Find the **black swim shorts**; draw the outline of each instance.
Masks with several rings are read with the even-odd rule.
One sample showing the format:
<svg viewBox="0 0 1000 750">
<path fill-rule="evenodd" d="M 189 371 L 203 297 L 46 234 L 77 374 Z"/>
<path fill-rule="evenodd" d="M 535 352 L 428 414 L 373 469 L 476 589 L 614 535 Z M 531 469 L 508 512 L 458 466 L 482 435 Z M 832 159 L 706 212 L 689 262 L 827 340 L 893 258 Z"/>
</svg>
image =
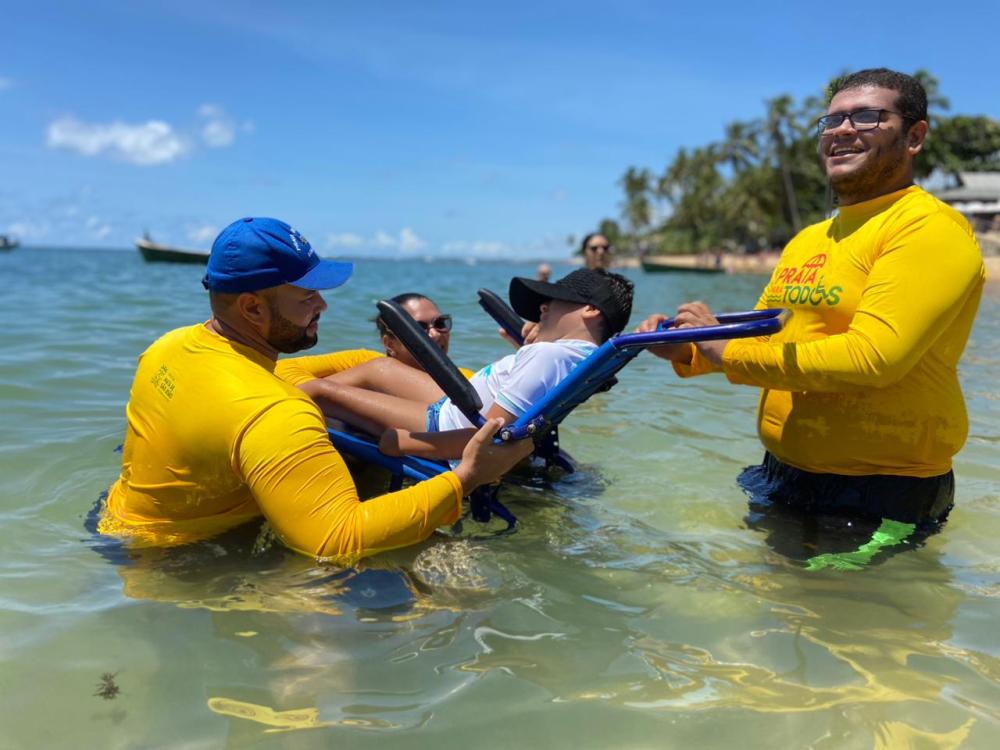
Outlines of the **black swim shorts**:
<svg viewBox="0 0 1000 750">
<path fill-rule="evenodd" d="M 751 496 L 751 502 L 777 503 L 810 514 L 853 516 L 859 518 L 888 519 L 921 525 L 942 523 L 954 505 L 954 472 L 928 478 L 888 475 L 851 476 L 808 472 L 783 463 L 767 452 L 761 465 L 747 467 L 738 478 L 739 485 Z"/>
</svg>

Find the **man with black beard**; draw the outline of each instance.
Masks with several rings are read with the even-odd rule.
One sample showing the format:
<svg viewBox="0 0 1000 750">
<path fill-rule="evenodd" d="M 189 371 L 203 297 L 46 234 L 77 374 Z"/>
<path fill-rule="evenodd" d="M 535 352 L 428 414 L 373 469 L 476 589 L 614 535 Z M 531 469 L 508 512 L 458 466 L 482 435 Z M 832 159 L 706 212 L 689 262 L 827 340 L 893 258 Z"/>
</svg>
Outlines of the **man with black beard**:
<svg viewBox="0 0 1000 750">
<path fill-rule="evenodd" d="M 859 564 L 885 544 L 896 544 L 919 526 L 931 530 L 942 524 L 954 502 L 952 459 L 967 439 L 968 420 L 956 370 L 975 318 L 985 277 L 981 253 L 967 220 L 913 183 L 913 165 L 928 133 L 926 92 L 914 77 L 882 68 L 857 72 L 839 81 L 825 114 L 817 122 L 819 156 L 839 203 L 836 217 L 803 229 L 786 247 L 756 307 L 792 309 L 793 316 L 782 332 L 768 338 L 705 342 L 661 348 L 653 353 L 672 361 L 681 377 L 721 370 L 734 383 L 760 387 L 757 431 L 766 449 L 763 465 L 745 470 L 740 482 L 760 506 L 777 505 L 809 515 L 836 515 L 884 522 L 876 537 L 849 559 L 814 558 L 812 566 Z M 682 326 L 714 324 L 716 319 L 706 304 L 695 302 L 680 306 L 676 320 Z M 667 316 L 653 315 L 639 329 L 651 330 Z"/>
<path fill-rule="evenodd" d="M 126 411 L 128 422 L 120 477 L 110 489 L 98 526 L 99 532 L 119 536 L 135 547 L 178 545 L 206 539 L 263 516 L 284 544 L 304 553 L 349 563 L 360 557 L 421 541 L 437 527 L 458 520 L 463 497 L 482 484 L 493 482 L 531 451 L 532 441 L 494 447 L 492 438 L 502 421 L 492 419 L 474 436 L 456 469 L 406 489 L 362 503 L 344 461 L 329 443 L 321 411 L 305 393 L 274 375 L 278 354 L 295 352 L 316 345 L 320 316 L 328 307 L 319 292 L 345 283 L 353 271 L 352 264 L 320 260 L 304 237 L 286 223 L 271 218 L 247 218 L 232 223 L 215 239 L 203 284 L 208 289 L 212 315 L 208 322 L 167 332 L 141 355 Z"/>
</svg>

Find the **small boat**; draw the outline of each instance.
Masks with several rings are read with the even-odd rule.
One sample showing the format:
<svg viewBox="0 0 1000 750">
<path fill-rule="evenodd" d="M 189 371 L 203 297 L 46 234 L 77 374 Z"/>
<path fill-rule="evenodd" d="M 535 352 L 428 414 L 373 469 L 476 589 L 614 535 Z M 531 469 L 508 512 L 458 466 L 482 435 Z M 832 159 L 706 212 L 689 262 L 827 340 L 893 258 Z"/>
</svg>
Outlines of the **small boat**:
<svg viewBox="0 0 1000 750">
<path fill-rule="evenodd" d="M 641 259 L 641 266 L 645 272 L 668 273 L 683 273 L 714 274 L 725 273 L 725 268 L 720 264 L 707 264 L 696 262 L 684 262 L 688 259 L 674 259 L 664 256 L 648 256 Z"/>
<path fill-rule="evenodd" d="M 136 245 L 143 258 L 148 262 L 170 262 L 174 263 L 207 264 L 209 257 L 209 253 L 191 250 L 174 248 L 155 243 L 147 235 L 135 241 Z"/>
<path fill-rule="evenodd" d="M 0 251 L 8 251 L 16 249 L 20 244 L 18 240 L 8 235 L 0 235 Z"/>
</svg>

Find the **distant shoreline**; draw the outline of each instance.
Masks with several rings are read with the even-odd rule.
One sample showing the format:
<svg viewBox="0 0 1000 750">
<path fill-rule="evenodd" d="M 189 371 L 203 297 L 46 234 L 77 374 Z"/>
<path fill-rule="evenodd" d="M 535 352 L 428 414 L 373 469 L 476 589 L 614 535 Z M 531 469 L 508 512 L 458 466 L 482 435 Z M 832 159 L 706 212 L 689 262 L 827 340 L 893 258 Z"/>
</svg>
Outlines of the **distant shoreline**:
<svg viewBox="0 0 1000 750">
<path fill-rule="evenodd" d="M 752 255 L 723 254 L 720 260 L 721 266 L 727 273 L 738 274 L 769 275 L 776 265 L 779 257 L 779 253 L 761 253 Z M 698 267 L 715 265 L 715 254 L 672 254 L 655 257 L 679 267 Z M 641 268 L 641 262 L 639 258 L 631 257 L 615 258 L 614 268 Z"/>
<path fill-rule="evenodd" d="M 750 275 L 769 275 L 779 259 L 779 253 L 759 253 L 752 255 L 722 254 L 721 263 L 727 273 Z M 323 257 L 334 257 L 363 262 L 395 262 L 401 259 L 440 262 L 509 264 L 511 259 L 484 257 L 441 256 L 437 257 L 385 256 L 342 256 L 324 255 Z M 15 252 L 22 253 L 37 250 L 77 250 L 103 252 L 136 252 L 135 248 L 94 246 L 30 245 L 21 245 Z M 714 265 L 714 256 L 703 254 L 672 254 L 659 257 L 681 266 Z M 582 266 L 582 259 L 579 255 L 554 259 L 517 258 L 516 262 L 530 265 L 544 263 L 575 266 Z M 1000 283 L 1000 254 L 984 255 L 988 283 Z M 637 269 L 641 267 L 639 257 L 615 257 L 614 268 Z M 980 237 L 981 244 L 995 252 L 997 245 L 990 245 L 988 239 Z"/>
<path fill-rule="evenodd" d="M 724 254 L 720 260 L 727 273 L 735 274 L 768 275 L 772 272 L 780 256 L 776 253 L 762 253 L 754 255 L 738 255 Z M 694 254 L 679 254 L 677 255 L 659 256 L 679 266 L 692 266 L 705 265 L 705 256 Z M 1000 255 L 983 256 L 987 272 L 987 281 L 995 283 L 1000 282 Z M 615 258 L 615 267 L 622 268 L 640 268 L 640 262 L 638 258 Z"/>
</svg>

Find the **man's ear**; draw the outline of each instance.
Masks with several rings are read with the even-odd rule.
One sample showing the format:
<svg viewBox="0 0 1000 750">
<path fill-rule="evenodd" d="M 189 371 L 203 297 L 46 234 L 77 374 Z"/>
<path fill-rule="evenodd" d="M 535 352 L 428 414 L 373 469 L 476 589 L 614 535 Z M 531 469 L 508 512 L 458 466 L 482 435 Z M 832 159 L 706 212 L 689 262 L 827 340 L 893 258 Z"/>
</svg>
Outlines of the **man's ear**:
<svg viewBox="0 0 1000 750">
<path fill-rule="evenodd" d="M 270 307 L 266 299 L 254 292 L 243 292 L 237 298 L 236 303 L 236 307 L 242 317 L 257 327 L 261 327 L 270 322 Z"/>
<path fill-rule="evenodd" d="M 912 125 L 906 135 L 907 149 L 911 156 L 915 156 L 921 151 L 929 129 L 928 123 L 924 120 L 920 120 Z"/>
<path fill-rule="evenodd" d="M 600 317 L 603 314 L 595 306 L 588 304 L 583 307 L 582 314 L 585 320 L 592 319 Z"/>
</svg>

